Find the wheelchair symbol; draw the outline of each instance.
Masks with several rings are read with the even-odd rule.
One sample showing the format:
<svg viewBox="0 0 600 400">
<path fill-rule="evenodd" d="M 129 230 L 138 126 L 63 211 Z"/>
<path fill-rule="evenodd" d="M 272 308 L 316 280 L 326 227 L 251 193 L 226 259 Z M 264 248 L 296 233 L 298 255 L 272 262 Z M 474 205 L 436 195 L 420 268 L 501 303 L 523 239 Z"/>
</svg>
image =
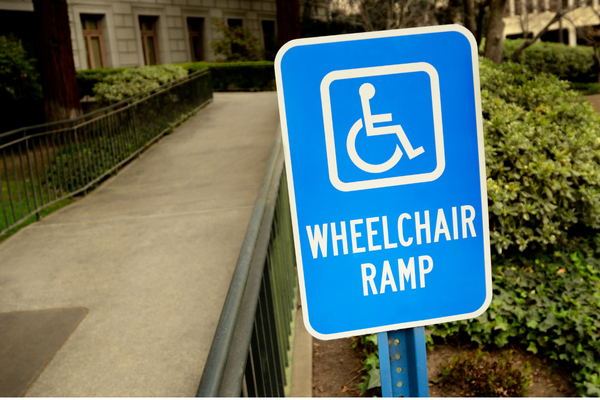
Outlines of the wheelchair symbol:
<svg viewBox="0 0 600 400">
<path fill-rule="evenodd" d="M 428 182 L 435 180 L 441 176 L 445 168 L 445 157 L 439 81 L 437 70 L 427 62 L 389 65 L 331 71 L 323 77 L 320 87 L 328 173 L 332 186 L 341 191 L 352 191 Z M 379 149 L 373 136 L 394 135 L 388 144 L 391 157 L 379 159 L 375 162 L 365 157 Z M 379 105 L 387 104 L 389 113 L 377 114 Z M 408 131 L 408 135 L 398 121 L 399 117 Z M 370 141 L 375 142 L 367 147 L 360 147 Z M 413 129 L 420 129 L 416 138 Z M 335 127 L 333 117 L 334 109 L 336 114 Z M 409 160 L 401 161 L 405 154 Z M 403 163 L 406 168 L 399 168 Z"/>
<path fill-rule="evenodd" d="M 371 114 L 370 100 L 375 96 L 375 89 L 373 85 L 369 83 L 365 83 L 360 86 L 359 93 L 361 100 L 363 114 L 363 118 L 360 118 L 354 123 L 349 132 L 346 145 L 349 156 L 351 160 L 357 167 L 366 172 L 373 173 L 381 173 L 390 170 L 399 162 L 403 155 L 403 152 L 397 144 L 394 153 L 390 159 L 380 164 L 371 164 L 364 161 L 357 153 L 355 144 L 358 133 L 364 126 L 366 131 L 366 136 L 374 136 L 394 134 L 398 136 L 398 138 L 408 157 L 412 159 L 425 152 L 423 147 L 413 148 L 404 131 L 401 125 L 395 125 L 378 127 L 374 127 L 374 123 L 392 122 L 392 113 L 380 114 Z"/>
</svg>

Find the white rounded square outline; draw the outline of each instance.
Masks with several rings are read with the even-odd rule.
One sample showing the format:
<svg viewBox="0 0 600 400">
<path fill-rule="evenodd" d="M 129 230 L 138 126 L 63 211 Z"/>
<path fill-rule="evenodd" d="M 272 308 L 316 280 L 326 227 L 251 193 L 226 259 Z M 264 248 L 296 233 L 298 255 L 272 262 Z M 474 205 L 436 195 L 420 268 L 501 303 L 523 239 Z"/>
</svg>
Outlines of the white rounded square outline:
<svg viewBox="0 0 600 400">
<path fill-rule="evenodd" d="M 320 86 L 323 114 L 329 175 L 330 181 L 335 188 L 341 191 L 354 191 L 426 182 L 434 181 L 441 176 L 445 168 L 445 158 L 443 140 L 443 130 L 439 84 L 439 77 L 437 71 L 431 64 L 424 62 L 411 63 L 332 71 L 323 78 Z M 434 124 L 434 134 L 436 154 L 436 168 L 432 172 L 384 178 L 372 179 L 353 182 L 344 182 L 340 179 L 338 174 L 330 96 L 329 86 L 335 81 L 347 79 L 398 74 L 411 72 L 426 72 L 430 79 L 432 104 Z"/>
</svg>

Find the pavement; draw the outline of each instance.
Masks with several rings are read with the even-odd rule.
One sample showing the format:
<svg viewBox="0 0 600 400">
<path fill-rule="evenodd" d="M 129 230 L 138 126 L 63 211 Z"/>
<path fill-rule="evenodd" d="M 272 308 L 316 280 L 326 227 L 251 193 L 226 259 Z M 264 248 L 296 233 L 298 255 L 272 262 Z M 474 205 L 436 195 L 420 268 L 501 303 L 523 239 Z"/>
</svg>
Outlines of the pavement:
<svg viewBox="0 0 600 400">
<path fill-rule="evenodd" d="M 600 94 L 597 94 L 593 95 L 583 96 L 591 102 L 596 112 L 600 112 Z"/>
<path fill-rule="evenodd" d="M 196 392 L 241 245 L 275 137 L 279 118 L 275 91 L 258 93 L 215 93 L 214 101 L 84 198 L 23 229 L 0 244 L 0 315 L 8 315 L 2 326 L 40 319 L 18 312 L 46 311 L 45 321 L 52 322 L 56 315 L 70 315 L 70 322 L 64 324 L 45 360 L 37 361 L 38 376 L 30 381 L 24 391 L 26 396 L 61 397 L 153 397 L 194 396 Z M 300 321 L 299 350 L 294 356 L 293 396 L 310 396 L 312 389 L 310 336 L 305 335 Z M 23 349 L 40 339 L 20 335 L 15 327 L 13 336 L 21 338 Z"/>
</svg>

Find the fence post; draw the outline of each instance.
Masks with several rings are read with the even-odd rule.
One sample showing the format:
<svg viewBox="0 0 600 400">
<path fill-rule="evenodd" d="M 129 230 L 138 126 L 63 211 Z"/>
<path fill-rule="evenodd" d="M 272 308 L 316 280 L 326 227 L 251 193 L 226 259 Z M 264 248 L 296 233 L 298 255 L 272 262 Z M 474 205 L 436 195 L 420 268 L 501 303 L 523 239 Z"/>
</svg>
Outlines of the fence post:
<svg viewBox="0 0 600 400">
<path fill-rule="evenodd" d="M 423 327 L 419 327 L 378 333 L 378 344 L 382 393 L 383 397 L 429 397 L 425 336 L 425 331 Z"/>
</svg>

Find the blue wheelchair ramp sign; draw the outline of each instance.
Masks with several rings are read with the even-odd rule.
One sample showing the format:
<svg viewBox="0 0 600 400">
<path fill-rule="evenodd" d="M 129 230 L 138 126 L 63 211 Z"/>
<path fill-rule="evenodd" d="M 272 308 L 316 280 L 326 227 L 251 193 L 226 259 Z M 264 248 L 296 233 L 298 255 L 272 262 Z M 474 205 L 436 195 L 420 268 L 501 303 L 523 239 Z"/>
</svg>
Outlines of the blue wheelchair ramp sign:
<svg viewBox="0 0 600 400">
<path fill-rule="evenodd" d="M 491 302 L 491 271 L 485 167 L 477 48 L 473 36 L 463 27 L 451 25 L 294 40 L 285 45 L 278 53 L 275 64 L 282 132 L 300 286 L 306 327 L 316 338 L 329 339 L 414 327 L 475 317 L 484 312 Z"/>
</svg>

